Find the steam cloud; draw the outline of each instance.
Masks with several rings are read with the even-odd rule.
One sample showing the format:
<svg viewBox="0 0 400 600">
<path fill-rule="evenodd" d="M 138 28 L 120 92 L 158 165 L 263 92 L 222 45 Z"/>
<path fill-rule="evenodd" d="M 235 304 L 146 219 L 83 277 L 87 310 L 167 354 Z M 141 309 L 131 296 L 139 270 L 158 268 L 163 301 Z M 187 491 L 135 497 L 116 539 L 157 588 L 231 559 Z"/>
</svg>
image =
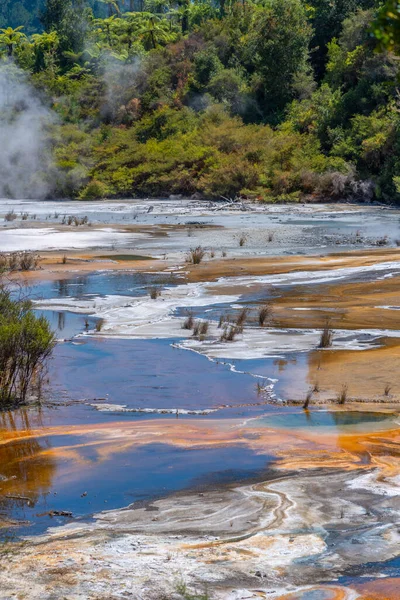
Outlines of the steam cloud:
<svg viewBox="0 0 400 600">
<path fill-rule="evenodd" d="M 55 122 L 55 116 L 40 100 L 24 73 L 11 62 L 0 63 L 0 197 L 16 198 L 20 199 L 27 198 L 42 199 L 50 193 L 52 188 L 51 181 L 55 172 L 52 163 L 51 152 L 48 141 L 47 130 L 50 125 Z"/>
</svg>

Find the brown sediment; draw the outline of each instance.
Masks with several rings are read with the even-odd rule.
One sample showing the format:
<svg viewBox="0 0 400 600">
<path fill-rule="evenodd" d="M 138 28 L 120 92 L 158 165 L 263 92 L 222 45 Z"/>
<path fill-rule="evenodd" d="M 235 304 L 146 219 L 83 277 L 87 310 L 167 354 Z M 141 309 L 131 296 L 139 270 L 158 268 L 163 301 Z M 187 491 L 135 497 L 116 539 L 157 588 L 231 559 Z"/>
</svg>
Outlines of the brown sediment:
<svg viewBox="0 0 400 600">
<path fill-rule="evenodd" d="M 381 578 L 365 583 L 353 584 L 352 587 L 361 595 L 359 600 L 399 600 L 400 596 L 400 578 L 390 577 L 386 578 Z"/>
<path fill-rule="evenodd" d="M 20 281 L 24 285 L 29 285 L 30 281 L 53 280 L 68 279 L 81 273 L 88 273 L 98 271 L 128 271 L 147 272 L 164 270 L 171 264 L 170 261 L 155 258 L 140 260 L 121 260 L 113 259 L 111 253 L 108 253 L 109 258 L 105 259 L 100 258 L 100 255 L 105 256 L 104 249 L 101 253 L 83 254 L 75 252 L 59 253 L 41 253 L 39 269 L 30 271 L 13 273 L 8 275 L 8 279 Z M 63 264 L 63 258 L 65 254 L 67 257 L 67 262 Z M 130 254 L 127 250 L 123 254 Z"/>
<path fill-rule="evenodd" d="M 348 401 L 354 400 L 358 401 L 393 402 L 400 402 L 400 338 L 384 338 L 380 347 L 363 350 L 316 350 L 308 354 L 308 364 L 307 381 L 310 387 L 317 385 L 321 392 L 314 394 L 314 400 L 335 399 L 343 384 L 348 386 Z"/>
<path fill-rule="evenodd" d="M 400 249 L 372 249 L 341 253 L 337 253 L 320 256 L 287 256 L 244 258 L 228 258 L 204 262 L 199 265 L 187 265 L 188 280 L 195 282 L 214 281 L 221 277 L 232 277 L 252 275 L 256 276 L 286 273 L 310 270 L 315 271 L 320 270 L 367 266 L 386 261 L 400 261 Z"/>
<path fill-rule="evenodd" d="M 382 307 L 400 306 L 400 277 L 395 276 L 390 278 L 374 281 L 342 283 L 338 282 L 307 286 L 297 286 L 281 292 L 273 299 L 274 309 L 274 321 L 278 326 L 287 327 L 323 327 L 328 319 L 331 327 L 347 329 L 389 329 L 398 330 L 400 321 L 400 313 L 396 308 L 390 309 Z"/>
</svg>

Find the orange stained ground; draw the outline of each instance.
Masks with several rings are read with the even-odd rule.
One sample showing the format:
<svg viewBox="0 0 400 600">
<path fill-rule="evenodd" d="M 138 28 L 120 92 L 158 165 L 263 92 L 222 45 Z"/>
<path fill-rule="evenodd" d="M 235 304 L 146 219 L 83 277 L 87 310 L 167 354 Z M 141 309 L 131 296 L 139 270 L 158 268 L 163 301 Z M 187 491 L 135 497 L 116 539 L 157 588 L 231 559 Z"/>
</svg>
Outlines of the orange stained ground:
<svg viewBox="0 0 400 600">
<path fill-rule="evenodd" d="M 0 494 L 22 494 L 27 486 L 34 494 L 39 494 L 49 487 L 56 472 L 72 480 L 85 469 L 91 470 L 93 462 L 85 457 L 85 449 L 90 448 L 95 454 L 98 462 L 111 461 L 116 454 L 125 453 L 139 446 L 162 442 L 182 448 L 201 448 L 224 447 L 231 445 L 244 445 L 257 453 L 276 456 L 276 467 L 284 471 L 293 469 L 340 468 L 344 470 L 368 469 L 372 466 L 378 467 L 383 479 L 400 474 L 400 429 L 395 428 L 384 431 L 348 434 L 332 430 L 323 433 L 319 430 L 287 430 L 264 427 L 248 427 L 238 420 L 193 420 L 171 421 L 149 420 L 138 423 L 129 421 L 86 425 L 47 427 L 40 429 L 26 428 L 20 431 L 0 430 L 0 463 L 5 466 L 2 473 L 10 479 L 0 482 Z M 48 436 L 65 436 L 56 447 L 46 443 Z M 68 436 L 81 436 L 82 440 L 68 443 Z M 12 478 L 17 472 L 19 477 Z"/>
</svg>

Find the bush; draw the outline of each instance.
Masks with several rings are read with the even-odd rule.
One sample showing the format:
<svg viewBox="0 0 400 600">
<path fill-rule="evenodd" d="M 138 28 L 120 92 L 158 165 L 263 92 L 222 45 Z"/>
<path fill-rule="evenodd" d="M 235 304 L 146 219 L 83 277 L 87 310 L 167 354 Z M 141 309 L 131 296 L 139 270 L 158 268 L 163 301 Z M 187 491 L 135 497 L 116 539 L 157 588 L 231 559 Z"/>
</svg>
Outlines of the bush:
<svg viewBox="0 0 400 600">
<path fill-rule="evenodd" d="M 31 309 L 31 303 L 26 300 L 14 300 L 8 290 L 3 287 L 0 290 L 0 408 L 25 403 L 29 392 L 34 390 L 35 384 L 39 390 L 47 360 L 51 354 L 56 342 L 54 334 L 50 328 L 49 322 L 43 317 L 36 317 Z"/>
<path fill-rule="evenodd" d="M 39 263 L 40 258 L 37 254 L 27 251 L 25 252 L 0 253 L 0 273 L 8 271 L 14 272 L 15 271 L 26 271 L 35 270 Z"/>
<path fill-rule="evenodd" d="M 333 337 L 333 333 L 328 324 L 327 324 L 322 331 L 320 337 L 319 348 L 328 348 L 332 346 Z"/>
<path fill-rule="evenodd" d="M 272 308 L 270 304 L 266 304 L 258 309 L 258 321 L 260 326 L 263 327 L 265 323 L 271 320 L 272 312 Z"/>
<path fill-rule="evenodd" d="M 89 200 L 102 199 L 109 195 L 109 190 L 108 186 L 104 183 L 93 178 L 87 185 L 79 194 L 79 199 L 85 200 Z"/>
<path fill-rule="evenodd" d="M 205 250 L 200 246 L 199 246 L 195 248 L 191 248 L 188 254 L 187 258 L 187 262 L 194 264 L 200 264 L 205 254 Z"/>
</svg>

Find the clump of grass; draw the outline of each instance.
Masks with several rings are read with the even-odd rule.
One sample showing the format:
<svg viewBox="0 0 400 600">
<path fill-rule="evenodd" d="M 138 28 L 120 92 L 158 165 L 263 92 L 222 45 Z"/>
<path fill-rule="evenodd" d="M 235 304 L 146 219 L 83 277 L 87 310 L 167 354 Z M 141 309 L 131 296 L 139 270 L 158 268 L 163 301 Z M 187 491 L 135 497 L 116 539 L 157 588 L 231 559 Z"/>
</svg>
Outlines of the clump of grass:
<svg viewBox="0 0 400 600">
<path fill-rule="evenodd" d="M 220 337 L 220 341 L 234 341 L 234 340 L 236 336 L 237 335 L 242 332 L 242 329 L 237 327 L 236 325 L 228 325 L 224 326 L 223 331 Z"/>
<path fill-rule="evenodd" d="M 26 252 L 0 253 L 0 270 L 13 272 L 18 271 L 28 271 L 36 269 L 39 263 L 40 257 L 36 254 L 32 252 L 24 251 Z"/>
<path fill-rule="evenodd" d="M 230 315 L 226 313 L 222 313 L 220 316 L 218 324 L 218 328 L 220 328 L 225 324 L 230 322 L 231 320 L 231 319 Z"/>
<path fill-rule="evenodd" d="M 86 216 L 82 217 L 72 216 L 71 215 L 67 217 L 65 214 L 62 220 L 62 224 L 66 224 L 70 226 L 72 225 L 79 226 L 83 225 L 88 224 L 88 217 Z"/>
<path fill-rule="evenodd" d="M 314 393 L 319 393 L 320 391 L 319 383 L 317 382 L 316 381 L 312 389 L 313 394 Z"/>
<path fill-rule="evenodd" d="M 241 235 L 239 239 L 239 246 L 242 247 L 244 246 L 247 241 L 247 236 L 245 234 L 241 234 Z"/>
<path fill-rule="evenodd" d="M 8 270 L 13 272 L 19 270 L 19 262 L 18 253 L 13 253 L 9 255 L 8 260 Z"/>
<path fill-rule="evenodd" d="M 191 248 L 187 256 L 187 262 L 194 264 L 200 264 L 202 261 L 205 255 L 205 251 L 203 247 L 202 246 L 198 246 L 195 248 Z"/>
<path fill-rule="evenodd" d="M 391 391 L 392 387 L 390 384 L 386 384 L 386 385 L 384 389 L 384 396 L 388 397 Z"/>
<path fill-rule="evenodd" d="M 22 213 L 21 214 L 21 219 L 24 221 L 28 220 L 29 214 L 26 212 Z"/>
<path fill-rule="evenodd" d="M 389 244 L 389 240 L 387 235 L 385 235 L 375 240 L 375 245 L 378 246 L 385 246 Z"/>
<path fill-rule="evenodd" d="M 19 262 L 19 266 L 21 271 L 28 271 L 36 269 L 38 265 L 39 261 L 39 257 L 37 254 L 30 252 L 23 252 L 18 255 Z"/>
<path fill-rule="evenodd" d="M 329 323 L 327 323 L 321 333 L 320 337 L 319 348 L 328 348 L 332 346 L 333 338 L 333 332 L 329 326 Z"/>
<path fill-rule="evenodd" d="M 67 262 L 67 257 L 65 254 L 62 258 L 62 264 L 66 264 Z"/>
<path fill-rule="evenodd" d="M 258 320 L 260 327 L 264 327 L 265 323 L 270 321 L 272 316 L 272 309 L 271 304 L 267 303 L 259 308 L 258 313 Z"/>
<path fill-rule="evenodd" d="M 150 297 L 152 300 L 156 300 L 161 294 L 161 290 L 160 290 L 159 286 L 153 286 L 149 288 L 149 293 Z"/>
<path fill-rule="evenodd" d="M 338 404 L 343 405 L 344 405 L 348 397 L 348 386 L 347 384 L 343 384 L 341 390 L 338 395 L 337 398 Z"/>
<path fill-rule="evenodd" d="M 267 387 L 267 385 L 266 380 L 261 381 L 263 382 L 257 381 L 256 387 L 256 391 L 258 396 L 262 393 L 266 391 Z"/>
<path fill-rule="evenodd" d="M 14 210 L 11 210 L 6 213 L 4 217 L 4 221 L 9 222 L 13 221 L 18 218 Z"/>
<path fill-rule="evenodd" d="M 248 314 L 248 308 L 243 308 L 239 313 L 236 319 L 236 323 L 237 327 L 243 329 L 243 327 L 246 321 Z"/>
<path fill-rule="evenodd" d="M 303 405 L 303 409 L 306 410 L 307 410 L 311 400 L 312 399 L 313 391 L 314 390 L 310 389 L 307 394 L 306 397 L 305 401 Z"/>
<path fill-rule="evenodd" d="M 104 319 L 99 319 L 96 321 L 95 330 L 96 332 L 100 332 L 102 330 L 104 323 Z"/>
<path fill-rule="evenodd" d="M 194 318 L 192 310 L 187 313 L 187 316 L 183 324 L 182 325 L 182 329 L 189 330 L 193 329 L 194 323 Z"/>
<path fill-rule="evenodd" d="M 206 335 L 207 335 L 209 327 L 209 323 L 208 321 L 204 321 L 198 320 L 193 325 L 193 336 L 203 340 Z"/>
</svg>

